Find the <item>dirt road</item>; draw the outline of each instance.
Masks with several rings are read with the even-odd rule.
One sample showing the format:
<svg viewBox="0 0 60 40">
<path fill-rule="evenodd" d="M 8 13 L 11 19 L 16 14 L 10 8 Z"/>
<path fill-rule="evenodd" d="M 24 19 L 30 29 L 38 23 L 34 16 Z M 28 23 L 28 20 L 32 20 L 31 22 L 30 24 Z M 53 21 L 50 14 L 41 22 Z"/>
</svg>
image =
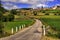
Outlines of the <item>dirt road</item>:
<svg viewBox="0 0 60 40">
<path fill-rule="evenodd" d="M 22 30 L 15 34 L 8 37 L 2 38 L 0 40 L 41 40 L 42 34 L 42 25 L 41 21 L 36 19 L 36 22 L 31 26 Z"/>
</svg>

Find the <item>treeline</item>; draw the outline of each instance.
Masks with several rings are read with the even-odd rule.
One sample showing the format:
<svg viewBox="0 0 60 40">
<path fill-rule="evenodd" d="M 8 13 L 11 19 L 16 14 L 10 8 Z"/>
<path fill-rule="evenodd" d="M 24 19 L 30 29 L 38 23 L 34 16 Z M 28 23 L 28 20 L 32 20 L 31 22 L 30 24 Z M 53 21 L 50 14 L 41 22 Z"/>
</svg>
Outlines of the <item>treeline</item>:
<svg viewBox="0 0 60 40">
<path fill-rule="evenodd" d="M 6 10 L 2 7 L 1 3 L 1 0 L 0 1 L 0 38 L 3 34 L 3 31 L 4 25 L 2 21 L 3 14 L 5 11 Z"/>
<path fill-rule="evenodd" d="M 5 25 L 4 22 L 14 21 L 14 16 L 16 13 L 16 11 L 11 10 L 11 11 L 4 9 L 4 6 L 3 8 L 0 0 L 0 37 L 4 36 L 5 34 L 4 29 Z M 8 15 L 4 15 L 7 11 L 9 14 Z"/>
<path fill-rule="evenodd" d="M 9 14 L 5 16 L 3 14 L 7 11 L 2 7 L 0 7 L 0 21 L 2 22 L 13 21 L 14 19 L 14 14 L 15 13 L 11 12 Z"/>
<path fill-rule="evenodd" d="M 49 10 L 48 9 L 46 10 L 40 10 L 40 12 L 45 13 L 60 13 L 60 10 L 56 10 L 58 9 L 54 10 L 53 9 Z"/>
</svg>

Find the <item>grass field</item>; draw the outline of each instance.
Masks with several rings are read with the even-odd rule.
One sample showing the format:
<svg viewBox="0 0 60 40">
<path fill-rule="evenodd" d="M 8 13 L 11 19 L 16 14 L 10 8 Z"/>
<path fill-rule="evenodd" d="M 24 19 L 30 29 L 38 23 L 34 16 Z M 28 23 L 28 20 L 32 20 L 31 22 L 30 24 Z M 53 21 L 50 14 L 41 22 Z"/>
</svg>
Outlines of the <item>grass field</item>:
<svg viewBox="0 0 60 40">
<path fill-rule="evenodd" d="M 60 16 L 42 16 L 44 17 L 40 17 L 42 21 L 48 25 L 49 25 L 55 29 L 55 30 L 60 31 Z"/>
<path fill-rule="evenodd" d="M 60 16 L 41 16 L 40 19 L 41 20 L 43 24 L 47 25 L 45 26 L 49 25 L 51 29 L 50 28 L 49 35 L 50 36 L 55 37 L 59 37 L 60 39 L 60 31 L 59 33 L 60 29 Z M 52 30 L 53 30 L 53 31 L 52 32 Z"/>
<path fill-rule="evenodd" d="M 14 28 L 14 34 L 15 32 L 16 27 L 17 27 L 21 26 L 25 24 L 26 26 L 26 27 L 33 24 L 34 22 L 35 21 L 31 19 L 25 20 L 27 19 L 23 20 L 18 20 L 11 22 L 5 22 L 5 29 L 4 27 L 5 32 L 9 33 L 10 35 L 11 33 L 11 29 Z"/>
</svg>

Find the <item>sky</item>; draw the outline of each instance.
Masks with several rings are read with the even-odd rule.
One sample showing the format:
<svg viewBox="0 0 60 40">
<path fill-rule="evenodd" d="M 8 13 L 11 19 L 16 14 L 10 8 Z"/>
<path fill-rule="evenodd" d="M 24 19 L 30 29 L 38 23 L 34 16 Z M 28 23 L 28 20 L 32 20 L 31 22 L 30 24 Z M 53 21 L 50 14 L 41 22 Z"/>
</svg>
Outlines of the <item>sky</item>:
<svg viewBox="0 0 60 40">
<path fill-rule="evenodd" d="M 46 7 L 50 7 L 58 5 L 60 5 L 60 0 L 1 0 L 2 2 L 2 4 L 5 9 L 10 9 L 8 10 L 12 9 L 16 9 L 19 8 L 17 9 L 22 8 L 32 8 L 43 7 L 41 6 Z"/>
</svg>

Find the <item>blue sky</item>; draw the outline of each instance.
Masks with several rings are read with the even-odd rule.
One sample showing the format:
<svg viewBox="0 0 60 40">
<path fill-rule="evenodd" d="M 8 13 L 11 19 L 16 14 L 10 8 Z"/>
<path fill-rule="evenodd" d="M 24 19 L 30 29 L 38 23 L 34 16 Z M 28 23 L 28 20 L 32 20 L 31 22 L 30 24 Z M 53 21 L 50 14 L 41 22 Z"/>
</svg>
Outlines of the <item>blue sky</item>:
<svg viewBox="0 0 60 40">
<path fill-rule="evenodd" d="M 8 9 L 12 9 L 21 8 L 31 8 L 42 7 L 42 6 L 45 7 L 51 7 L 59 4 L 60 6 L 60 0 L 1 0 L 4 8 Z"/>
<path fill-rule="evenodd" d="M 60 5 L 60 0 L 55 0 L 51 2 L 47 2 L 46 4 L 50 7 L 57 5 Z"/>
</svg>

